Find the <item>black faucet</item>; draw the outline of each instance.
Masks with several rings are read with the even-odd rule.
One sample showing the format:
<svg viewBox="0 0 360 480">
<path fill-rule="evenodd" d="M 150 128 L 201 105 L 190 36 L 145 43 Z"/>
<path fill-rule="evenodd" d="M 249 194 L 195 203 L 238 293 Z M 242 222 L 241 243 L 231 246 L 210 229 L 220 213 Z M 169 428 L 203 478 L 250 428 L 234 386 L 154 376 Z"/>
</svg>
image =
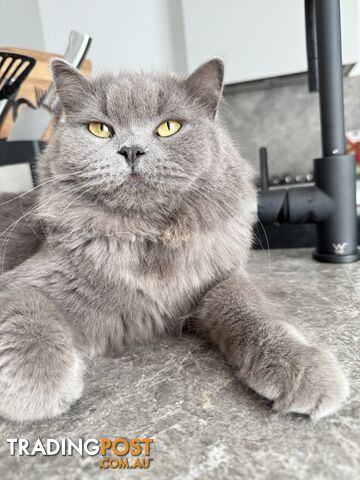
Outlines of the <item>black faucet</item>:
<svg viewBox="0 0 360 480">
<path fill-rule="evenodd" d="M 265 148 L 260 148 L 260 162 L 261 188 L 258 194 L 258 218 L 263 223 L 315 223 L 317 232 L 316 248 L 313 254 L 314 259 L 325 262 L 338 263 L 347 263 L 359 260 L 360 256 L 357 247 L 357 233 L 355 156 L 346 154 L 344 118 L 340 9 L 339 0 L 305 0 L 305 8 L 309 91 L 319 91 L 322 146 L 322 158 L 314 159 L 314 185 L 292 186 L 277 188 L 269 188 L 268 181 L 267 152 Z"/>
</svg>

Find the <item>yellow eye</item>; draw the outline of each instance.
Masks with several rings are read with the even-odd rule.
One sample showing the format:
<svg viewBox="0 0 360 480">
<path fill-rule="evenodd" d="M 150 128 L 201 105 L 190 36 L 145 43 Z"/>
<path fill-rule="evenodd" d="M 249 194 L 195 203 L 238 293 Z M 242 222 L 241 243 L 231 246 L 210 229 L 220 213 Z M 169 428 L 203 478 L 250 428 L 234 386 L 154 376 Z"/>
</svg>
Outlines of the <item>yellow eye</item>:
<svg viewBox="0 0 360 480">
<path fill-rule="evenodd" d="M 175 134 L 176 133 L 181 129 L 182 125 L 181 123 L 175 120 L 167 120 L 158 126 L 156 133 L 161 137 L 168 137 Z"/>
<path fill-rule="evenodd" d="M 106 138 L 110 137 L 113 133 L 113 131 L 110 127 L 103 123 L 97 122 L 90 122 L 88 125 L 88 129 L 94 136 L 102 138 Z"/>
</svg>

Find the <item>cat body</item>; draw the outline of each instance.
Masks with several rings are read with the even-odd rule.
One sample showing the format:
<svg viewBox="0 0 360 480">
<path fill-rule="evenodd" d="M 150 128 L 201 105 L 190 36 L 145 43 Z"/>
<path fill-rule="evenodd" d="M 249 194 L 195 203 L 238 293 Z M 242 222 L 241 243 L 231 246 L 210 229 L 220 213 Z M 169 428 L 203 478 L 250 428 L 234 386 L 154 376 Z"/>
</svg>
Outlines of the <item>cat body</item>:
<svg viewBox="0 0 360 480">
<path fill-rule="evenodd" d="M 31 420 L 59 415 L 81 396 L 85 355 L 115 355 L 128 345 L 151 340 L 159 335 L 179 333 L 187 320 L 193 331 L 216 344 L 236 370 L 240 378 L 259 393 L 273 400 L 276 409 L 305 413 L 317 418 L 333 413 L 348 395 L 347 382 L 332 355 L 310 344 L 289 324 L 273 316 L 266 301 L 249 279 L 247 268 L 256 200 L 251 168 L 237 152 L 215 114 L 222 90 L 223 64 L 217 58 L 203 65 L 185 80 L 166 74 L 123 74 L 118 77 L 106 75 L 89 82 L 64 61 L 53 61 L 54 78 L 63 111 L 57 128 L 39 163 L 39 192 L 29 216 L 40 244 L 25 261 L 8 260 L 9 269 L 0 279 L 0 389 L 0 415 L 17 420 Z M 9 258 L 18 255 L 10 246 Z"/>
<path fill-rule="evenodd" d="M 123 225 L 110 217 L 106 219 L 106 224 L 99 224 L 92 208 L 87 214 L 83 207 L 80 214 L 87 220 L 77 222 L 76 228 L 70 228 L 68 216 L 60 234 L 52 233 L 47 236 L 47 242 L 38 253 L 7 274 L 0 283 L 4 287 L 11 284 L 13 288 L 25 288 L 30 285 L 47 293 L 73 322 L 88 352 L 104 355 L 118 353 L 125 345 L 149 340 L 160 334 L 181 332 L 181 319 L 191 314 L 206 291 L 213 285 L 232 272 L 244 267 L 245 262 L 238 233 L 237 224 L 226 225 L 226 221 L 211 233 L 199 231 L 181 239 L 172 225 L 162 232 L 149 231 L 149 238 L 143 230 L 138 236 L 122 229 Z M 228 242 L 231 235 L 234 242 Z"/>
</svg>

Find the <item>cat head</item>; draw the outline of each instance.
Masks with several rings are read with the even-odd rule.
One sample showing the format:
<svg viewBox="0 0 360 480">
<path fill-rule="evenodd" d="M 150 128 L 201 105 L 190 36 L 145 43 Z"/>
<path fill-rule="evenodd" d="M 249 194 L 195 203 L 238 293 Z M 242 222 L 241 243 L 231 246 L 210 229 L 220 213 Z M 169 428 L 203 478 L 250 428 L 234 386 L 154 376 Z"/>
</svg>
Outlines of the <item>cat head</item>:
<svg viewBox="0 0 360 480">
<path fill-rule="evenodd" d="M 51 153 L 51 161 L 47 167 L 48 176 L 66 174 L 68 184 L 71 179 L 84 192 L 111 208 L 127 209 L 131 210 L 151 208 L 160 204 L 166 205 L 195 187 L 199 179 L 212 176 L 216 179 L 219 161 L 219 142 L 217 131 L 216 113 L 222 91 L 224 67 L 220 59 L 215 58 L 202 65 L 185 79 L 168 74 L 122 73 L 118 76 L 105 74 L 90 81 L 65 61 L 58 59 L 52 61 L 53 76 L 62 111 L 61 119 L 48 149 Z"/>
</svg>

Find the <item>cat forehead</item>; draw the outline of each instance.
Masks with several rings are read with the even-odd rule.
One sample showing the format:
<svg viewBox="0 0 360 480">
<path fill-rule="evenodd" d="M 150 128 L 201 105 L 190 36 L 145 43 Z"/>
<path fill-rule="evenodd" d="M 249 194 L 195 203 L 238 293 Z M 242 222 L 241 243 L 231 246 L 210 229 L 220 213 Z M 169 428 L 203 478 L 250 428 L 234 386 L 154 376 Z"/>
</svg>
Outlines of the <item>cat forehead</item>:
<svg viewBox="0 0 360 480">
<path fill-rule="evenodd" d="M 176 112 L 184 108 L 184 102 L 186 98 L 185 88 L 177 78 L 167 75 L 133 74 L 121 74 L 117 76 L 103 76 L 95 80 L 93 84 L 95 94 L 98 100 L 99 107 L 104 114 L 109 118 L 133 119 L 135 117 L 142 118 L 147 117 L 160 116 L 167 113 Z"/>
</svg>

